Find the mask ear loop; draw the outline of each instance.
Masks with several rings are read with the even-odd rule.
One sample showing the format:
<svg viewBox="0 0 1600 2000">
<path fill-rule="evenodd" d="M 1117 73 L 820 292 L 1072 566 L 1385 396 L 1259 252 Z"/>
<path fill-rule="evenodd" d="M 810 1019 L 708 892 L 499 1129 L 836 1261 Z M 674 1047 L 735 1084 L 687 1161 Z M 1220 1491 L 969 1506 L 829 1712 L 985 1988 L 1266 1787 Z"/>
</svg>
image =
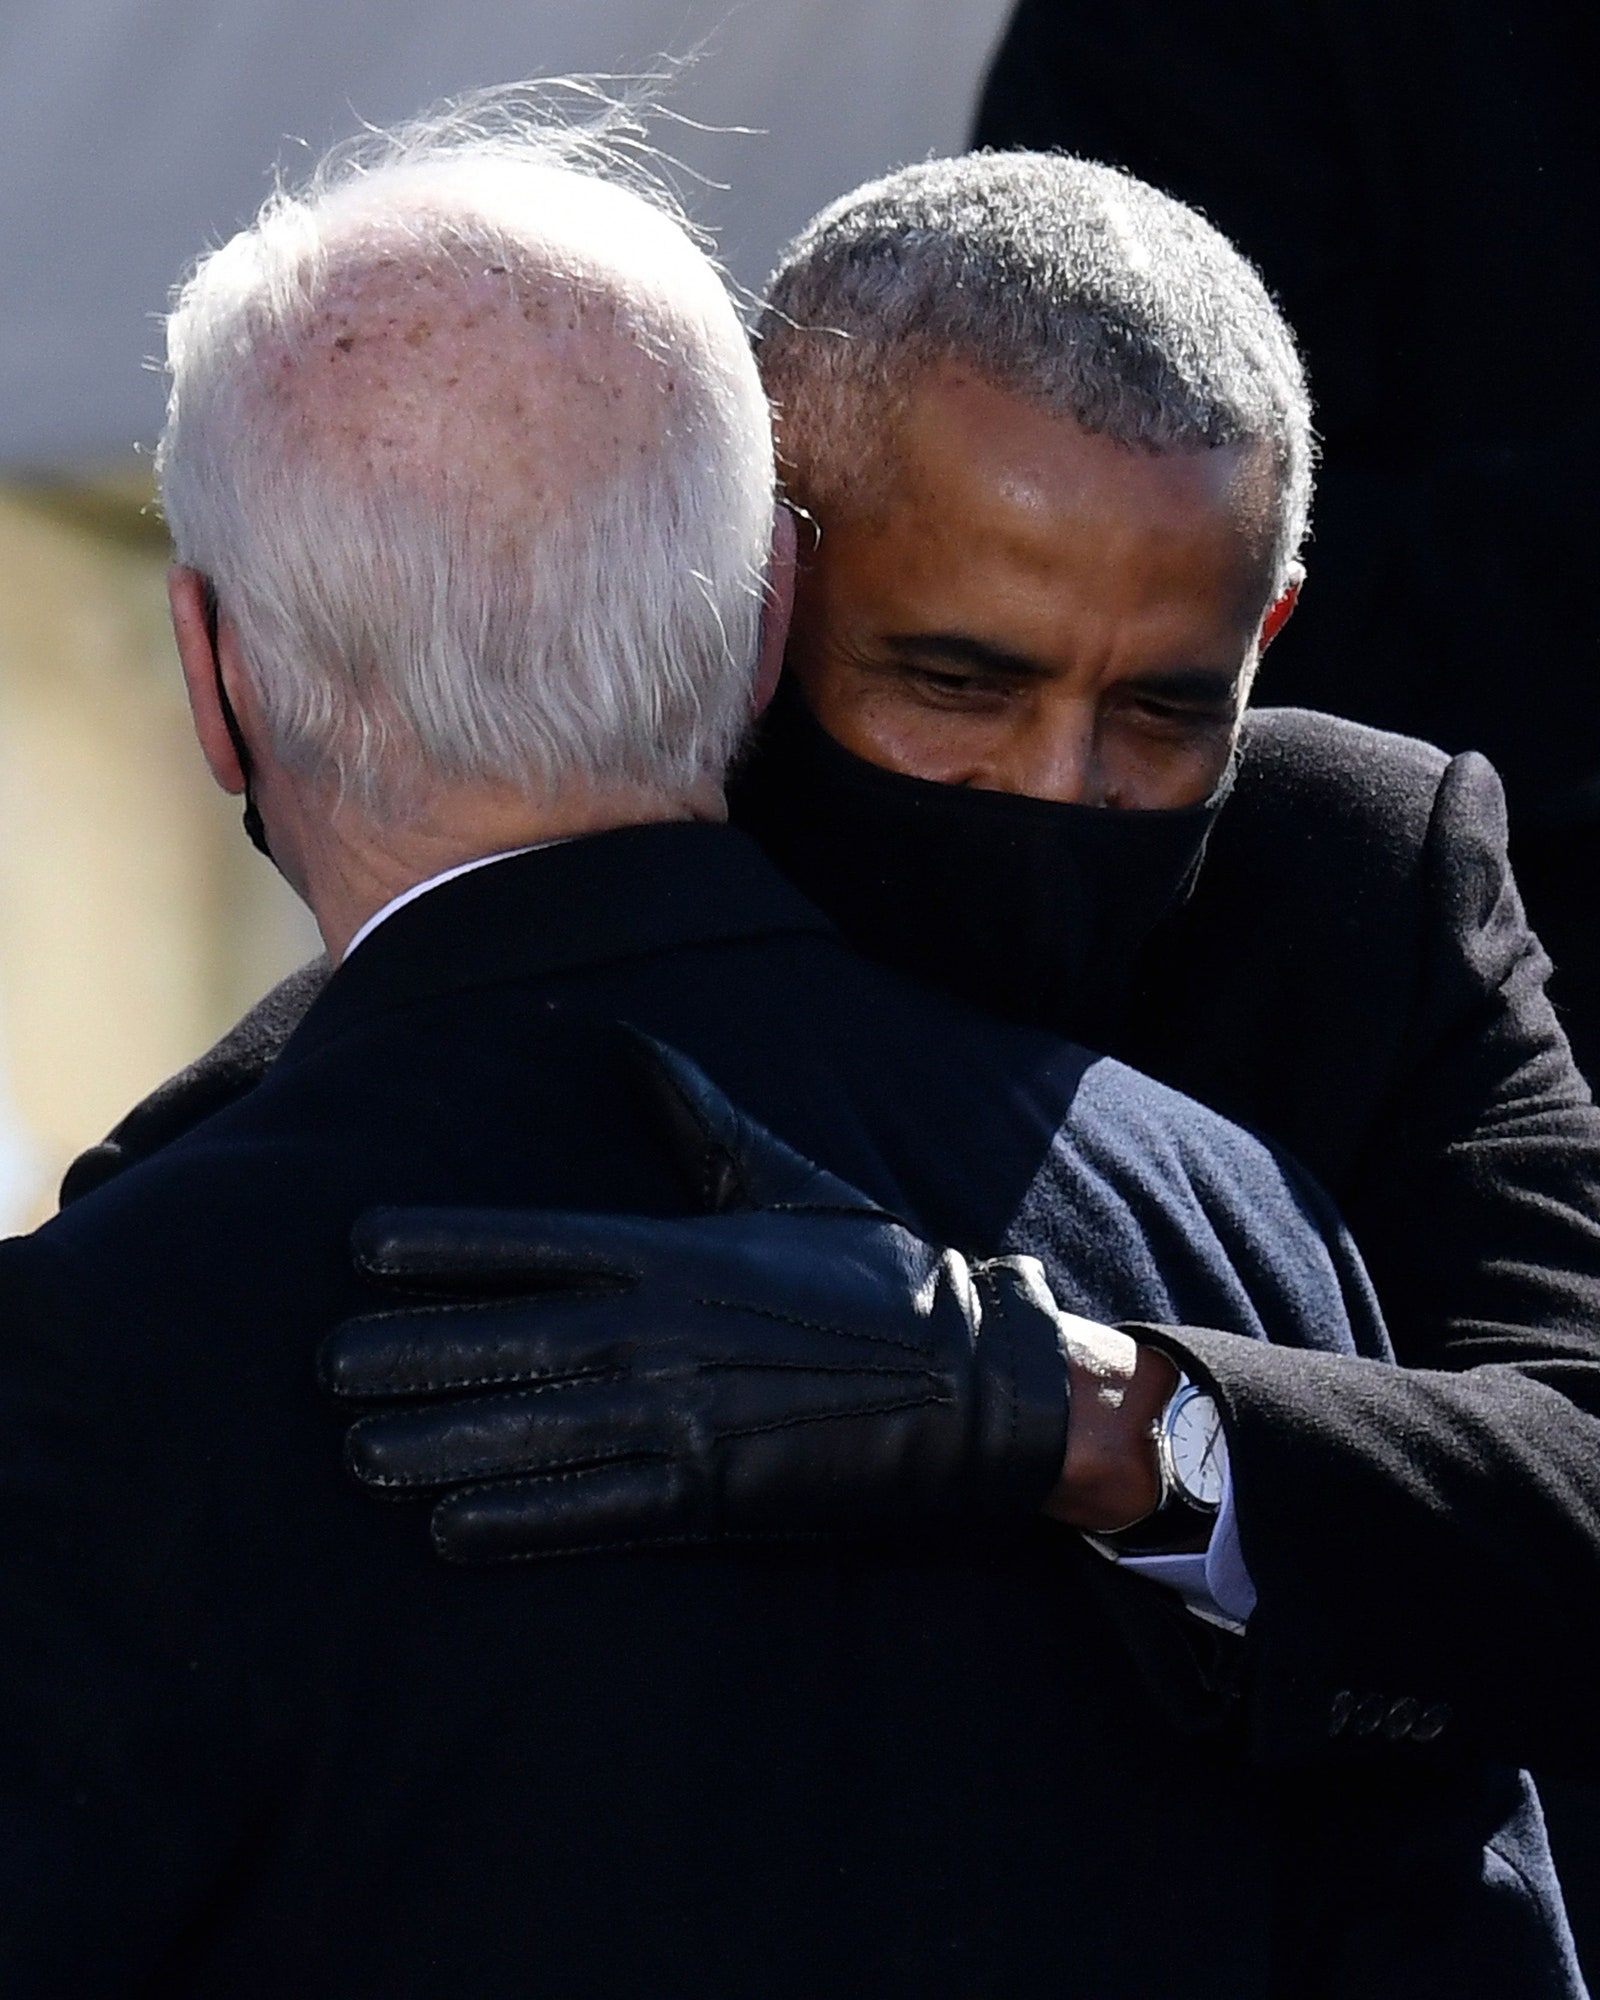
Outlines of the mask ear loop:
<svg viewBox="0 0 1600 2000">
<path fill-rule="evenodd" d="M 272 858 L 263 823 L 254 795 L 252 758 L 222 676 L 218 635 L 219 605 L 215 586 L 208 578 L 204 585 L 204 612 L 208 637 L 211 647 L 219 706 L 229 738 L 244 778 L 244 806 L 241 823 L 253 846 L 268 860 Z"/>
</svg>

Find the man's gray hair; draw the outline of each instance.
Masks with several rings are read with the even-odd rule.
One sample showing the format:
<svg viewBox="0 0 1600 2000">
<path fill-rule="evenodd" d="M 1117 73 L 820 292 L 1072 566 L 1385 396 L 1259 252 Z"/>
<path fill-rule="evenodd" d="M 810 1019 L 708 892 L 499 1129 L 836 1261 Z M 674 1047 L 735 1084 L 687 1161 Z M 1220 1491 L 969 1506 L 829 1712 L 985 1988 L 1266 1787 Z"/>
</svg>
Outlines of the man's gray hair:
<svg viewBox="0 0 1600 2000">
<path fill-rule="evenodd" d="M 177 559 L 208 576 L 233 627 L 277 757 L 383 818 L 404 818 L 438 785 L 492 783 L 543 796 L 570 784 L 679 792 L 721 772 L 748 722 L 775 483 L 767 406 L 728 293 L 668 197 L 629 153 L 626 118 L 558 116 L 538 86 L 488 94 L 331 154 L 302 187 L 276 191 L 251 227 L 205 258 L 176 296 L 167 331 L 172 393 L 157 466 Z M 440 359 L 444 334 L 463 345 L 465 367 Z"/>
<path fill-rule="evenodd" d="M 1118 169 L 1060 154 L 984 152 L 912 166 L 854 191 L 819 214 L 786 250 L 769 284 L 757 332 L 759 364 L 777 414 L 781 462 L 798 470 L 801 499 L 823 507 L 862 492 L 885 453 L 873 449 L 922 367 L 958 362 L 1103 436 L 1154 452 L 1234 445 L 1259 446 L 1271 455 L 1279 510 L 1272 539 L 1274 579 L 1280 586 L 1308 525 L 1313 457 L 1310 399 L 1293 337 L 1253 266 L 1198 213 Z"/>
</svg>

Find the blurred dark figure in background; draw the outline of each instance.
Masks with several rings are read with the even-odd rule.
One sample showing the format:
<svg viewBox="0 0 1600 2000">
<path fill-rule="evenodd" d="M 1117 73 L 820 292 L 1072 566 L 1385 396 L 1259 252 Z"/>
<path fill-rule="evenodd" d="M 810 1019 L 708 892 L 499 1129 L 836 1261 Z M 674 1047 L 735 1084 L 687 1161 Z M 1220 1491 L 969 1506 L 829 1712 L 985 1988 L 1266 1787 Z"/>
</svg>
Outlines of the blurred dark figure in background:
<svg viewBox="0 0 1600 2000">
<path fill-rule="evenodd" d="M 1552 991 L 1584 1073 L 1600 1080 L 1600 668 L 1591 569 L 1600 529 L 1592 464 L 1600 431 L 1596 370 L 1584 362 L 1600 318 L 1595 120 L 1578 40 L 1581 11 L 1558 0 L 1477 0 L 1431 9 L 1378 0 L 1114 0 L 1021 0 L 983 92 L 974 143 L 1002 148 L 1055 146 L 1122 165 L 1201 209 L 1266 271 L 1308 358 L 1323 445 L 1310 590 L 1274 650 L 1263 699 L 1314 707 L 1491 757 L 1507 783 L 1516 873 L 1533 923 L 1557 966 Z"/>
<path fill-rule="evenodd" d="M 1551 989 L 1585 1075 L 1600 1082 L 1600 664 L 1593 583 L 1600 397 L 1590 354 L 1600 311 L 1597 150 L 1589 65 L 1578 51 L 1581 11 L 1558 0 L 1475 0 L 1428 9 L 1380 0 L 1114 0 L 1021 0 L 985 86 L 973 142 L 988 147 L 1060 148 L 1119 164 L 1201 209 L 1267 272 L 1308 359 L 1323 444 L 1309 590 L 1273 650 L 1262 694 L 1489 755 L 1507 783 L 1515 867 L 1529 916 L 1557 967 Z M 1577 1940 L 1592 1981 L 1600 1983 L 1600 1797 L 1541 1783 Z"/>
</svg>

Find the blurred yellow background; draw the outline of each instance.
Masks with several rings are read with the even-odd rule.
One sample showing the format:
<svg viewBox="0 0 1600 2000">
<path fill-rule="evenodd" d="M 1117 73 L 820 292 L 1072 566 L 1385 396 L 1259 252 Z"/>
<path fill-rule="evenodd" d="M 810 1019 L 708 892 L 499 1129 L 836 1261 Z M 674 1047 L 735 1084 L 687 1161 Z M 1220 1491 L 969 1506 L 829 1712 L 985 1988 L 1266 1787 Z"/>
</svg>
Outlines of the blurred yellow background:
<svg viewBox="0 0 1600 2000">
<path fill-rule="evenodd" d="M 27 1227 L 53 1211 L 61 1171 L 149 1089 L 204 1048 L 277 978 L 320 948 L 308 915 L 240 831 L 238 806 L 213 787 L 191 734 L 165 608 L 167 541 L 138 470 L 88 480 L 0 483 L 0 1229 Z"/>
</svg>

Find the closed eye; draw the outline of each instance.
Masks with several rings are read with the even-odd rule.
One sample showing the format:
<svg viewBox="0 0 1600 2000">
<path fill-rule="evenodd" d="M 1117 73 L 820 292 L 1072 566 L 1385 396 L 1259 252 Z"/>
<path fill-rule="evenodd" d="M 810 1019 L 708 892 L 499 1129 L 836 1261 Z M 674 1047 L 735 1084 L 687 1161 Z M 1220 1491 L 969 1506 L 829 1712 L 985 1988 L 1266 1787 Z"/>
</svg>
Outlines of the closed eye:
<svg viewBox="0 0 1600 2000">
<path fill-rule="evenodd" d="M 1027 686 L 1050 679 L 1048 671 L 1030 660 L 959 634 L 892 635 L 883 642 L 890 657 L 887 669 L 934 703 L 965 708 L 999 706 Z"/>
<path fill-rule="evenodd" d="M 1240 688 L 1237 675 L 1185 670 L 1181 672 L 1144 677 L 1124 684 L 1126 696 L 1149 710 L 1166 715 L 1204 721 L 1231 721 L 1237 712 Z"/>
<path fill-rule="evenodd" d="M 954 697 L 967 697 L 987 694 L 1002 695 L 1011 691 L 1011 685 L 991 675 L 963 673 L 932 668 L 909 666 L 903 669 L 906 677 L 914 680 L 923 688 L 932 693 Z"/>
</svg>

